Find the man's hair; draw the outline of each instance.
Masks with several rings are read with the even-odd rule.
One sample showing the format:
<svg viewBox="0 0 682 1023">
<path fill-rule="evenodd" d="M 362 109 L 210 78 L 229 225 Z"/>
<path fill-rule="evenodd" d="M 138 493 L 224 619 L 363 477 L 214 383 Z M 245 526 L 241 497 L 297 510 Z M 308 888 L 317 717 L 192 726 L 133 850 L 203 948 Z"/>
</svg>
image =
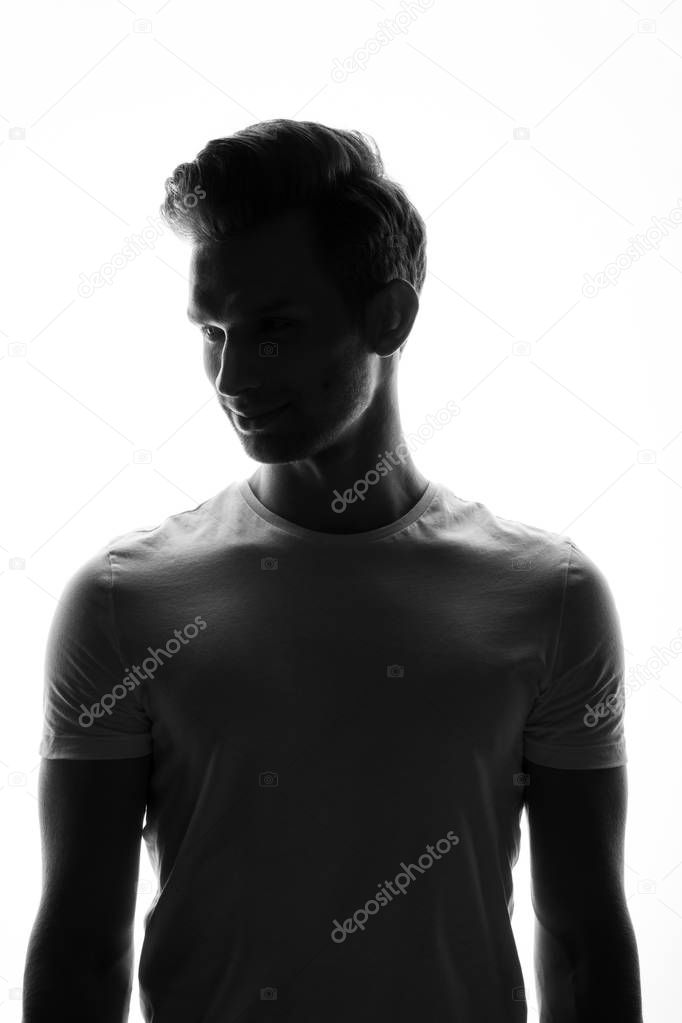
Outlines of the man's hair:
<svg viewBox="0 0 682 1023">
<path fill-rule="evenodd" d="M 367 299 L 395 277 L 407 280 L 420 294 L 426 273 L 426 225 L 400 185 L 385 175 L 382 158 L 373 138 L 360 132 L 336 129 L 315 122 L 275 119 L 254 124 L 225 137 L 209 141 L 192 162 L 180 163 L 165 183 L 166 198 L 159 211 L 162 219 L 176 235 L 196 243 L 225 241 L 289 211 L 306 210 L 310 215 L 322 270 L 335 282 L 348 308 L 353 324 L 360 324 Z"/>
</svg>

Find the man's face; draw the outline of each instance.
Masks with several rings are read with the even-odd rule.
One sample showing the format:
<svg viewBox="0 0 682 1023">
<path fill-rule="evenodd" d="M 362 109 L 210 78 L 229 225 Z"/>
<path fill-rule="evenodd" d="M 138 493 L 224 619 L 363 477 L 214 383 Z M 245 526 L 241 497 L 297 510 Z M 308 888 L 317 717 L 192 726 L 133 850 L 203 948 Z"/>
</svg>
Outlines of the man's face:
<svg viewBox="0 0 682 1023">
<path fill-rule="evenodd" d="M 370 404 L 379 378 L 379 359 L 364 347 L 362 337 L 350 323 L 348 311 L 335 285 L 320 269 L 311 229 L 304 214 L 296 210 L 239 238 L 222 243 L 203 243 L 192 250 L 188 315 L 204 331 L 204 367 L 248 455 L 261 463 L 283 463 L 310 457 L 342 441 Z M 236 413 L 270 411 L 281 406 L 288 406 L 265 422 L 247 422 Z"/>
</svg>

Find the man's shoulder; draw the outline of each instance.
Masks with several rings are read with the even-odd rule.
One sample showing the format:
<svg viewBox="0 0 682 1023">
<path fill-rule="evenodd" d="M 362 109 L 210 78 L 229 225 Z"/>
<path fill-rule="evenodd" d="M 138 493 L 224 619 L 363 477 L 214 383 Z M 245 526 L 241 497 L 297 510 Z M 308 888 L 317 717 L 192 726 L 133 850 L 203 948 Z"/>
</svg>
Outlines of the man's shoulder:
<svg viewBox="0 0 682 1023">
<path fill-rule="evenodd" d="M 225 521 L 226 506 L 236 493 L 236 484 L 232 483 L 222 490 L 193 506 L 168 515 L 151 526 L 134 528 L 114 537 L 108 543 L 112 550 L 155 548 L 165 545 L 175 544 L 179 545 L 191 543 L 197 534 L 215 533 L 217 527 Z"/>
<path fill-rule="evenodd" d="M 114 587 L 121 583 L 131 583 L 137 580 L 148 581 L 157 573 L 182 572 L 187 564 L 198 564 L 204 551 L 209 552 L 224 540 L 228 525 L 225 506 L 234 485 L 230 486 L 192 507 L 167 515 L 152 525 L 136 527 L 111 536 L 80 563 L 72 577 L 91 585 Z"/>
<path fill-rule="evenodd" d="M 481 501 L 459 498 L 445 488 L 444 495 L 448 524 L 451 528 L 447 530 L 453 541 L 465 545 L 472 555 L 491 565 L 497 561 L 519 571 L 547 571 L 552 575 L 566 568 L 571 552 L 572 541 L 568 536 L 526 521 L 501 515 Z"/>
</svg>

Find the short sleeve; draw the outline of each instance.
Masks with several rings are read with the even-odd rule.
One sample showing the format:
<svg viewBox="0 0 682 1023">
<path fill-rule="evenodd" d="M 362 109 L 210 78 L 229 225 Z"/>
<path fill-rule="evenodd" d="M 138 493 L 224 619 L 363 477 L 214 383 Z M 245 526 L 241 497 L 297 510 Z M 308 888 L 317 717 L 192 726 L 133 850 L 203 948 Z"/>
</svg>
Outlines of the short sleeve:
<svg viewBox="0 0 682 1023">
<path fill-rule="evenodd" d="M 564 566 L 564 584 L 554 651 L 547 677 L 525 723 L 523 752 L 528 760 L 549 767 L 575 769 L 604 768 L 625 765 L 627 761 L 624 727 L 625 694 L 624 689 L 624 655 L 620 621 L 611 590 L 601 570 L 571 539 L 565 538 L 568 548 Z"/>
<path fill-rule="evenodd" d="M 142 756 L 152 751 L 150 722 L 141 705 L 135 677 L 126 673 L 120 651 L 114 612 L 113 576 L 108 552 L 103 550 L 87 561 L 67 582 L 53 617 L 47 639 L 44 665 L 43 728 L 38 754 L 47 759 L 112 759 Z"/>
</svg>

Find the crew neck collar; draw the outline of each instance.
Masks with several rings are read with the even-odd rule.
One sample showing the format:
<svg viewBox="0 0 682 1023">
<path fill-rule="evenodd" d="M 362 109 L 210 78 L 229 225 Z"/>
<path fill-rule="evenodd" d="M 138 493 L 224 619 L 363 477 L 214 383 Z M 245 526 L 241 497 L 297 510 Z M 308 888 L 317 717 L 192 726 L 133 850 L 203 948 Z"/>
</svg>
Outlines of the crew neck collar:
<svg viewBox="0 0 682 1023">
<path fill-rule="evenodd" d="M 398 519 L 381 527 L 366 531 L 340 534 L 309 529 L 282 517 L 268 509 L 256 496 L 250 486 L 248 479 L 243 479 L 238 486 L 238 492 L 250 508 L 257 516 L 271 525 L 291 535 L 314 543 L 340 546 L 372 542 L 392 535 L 412 524 L 424 513 L 436 494 L 437 484 L 431 480 L 421 497 L 411 509 Z"/>
</svg>

